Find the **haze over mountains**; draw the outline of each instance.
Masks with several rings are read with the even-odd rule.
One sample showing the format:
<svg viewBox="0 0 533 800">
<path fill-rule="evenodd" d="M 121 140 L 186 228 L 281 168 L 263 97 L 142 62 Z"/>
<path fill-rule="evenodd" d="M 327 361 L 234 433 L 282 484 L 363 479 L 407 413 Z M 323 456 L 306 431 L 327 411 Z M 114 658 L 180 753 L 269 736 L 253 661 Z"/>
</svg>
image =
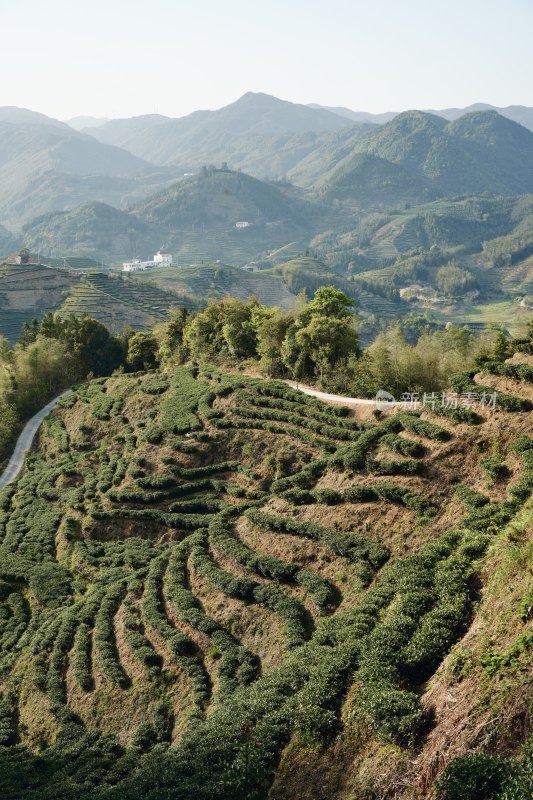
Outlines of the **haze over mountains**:
<svg viewBox="0 0 533 800">
<path fill-rule="evenodd" d="M 0 109 L 0 178 L 3 190 L 0 200 L 0 241 L 3 250 L 21 242 L 44 254 L 92 256 L 109 264 L 134 255 L 150 255 L 154 247 L 172 247 L 186 259 L 215 258 L 241 264 L 284 246 L 304 251 L 315 238 L 330 230 L 336 237 L 354 228 L 354 217 L 461 195 L 513 196 L 533 193 L 533 131 L 490 108 L 462 114 L 457 109 L 438 114 L 409 110 L 383 122 L 353 121 L 333 110 L 294 104 L 263 94 L 249 92 L 232 104 L 216 111 L 199 111 L 179 119 L 150 115 L 96 124 L 82 132 L 36 112 L 11 107 Z M 235 230 L 238 221 L 249 222 L 247 230 Z M 525 121 L 529 109 L 518 109 Z"/>
<path fill-rule="evenodd" d="M 75 131 L 66 124 L 29 110 L 9 107 L 0 109 L 0 183 L 2 190 L 0 197 L 0 220 L 10 228 L 17 229 L 27 219 L 49 211 L 71 207 L 95 198 L 119 205 L 155 191 L 176 176 L 176 171 L 156 167 L 123 149 L 101 143 L 86 134 Z"/>
<path fill-rule="evenodd" d="M 452 121 L 472 112 L 493 110 L 533 131 L 533 108 L 520 105 L 513 105 L 505 107 L 499 107 L 484 103 L 476 103 L 462 108 L 449 108 L 437 110 L 433 109 L 423 109 L 426 111 Z M 376 124 L 386 123 L 402 112 L 393 112 L 375 113 L 355 111 L 345 107 L 333 107 L 316 104 L 310 104 L 310 108 L 325 109 L 355 122 L 366 122 Z"/>
</svg>

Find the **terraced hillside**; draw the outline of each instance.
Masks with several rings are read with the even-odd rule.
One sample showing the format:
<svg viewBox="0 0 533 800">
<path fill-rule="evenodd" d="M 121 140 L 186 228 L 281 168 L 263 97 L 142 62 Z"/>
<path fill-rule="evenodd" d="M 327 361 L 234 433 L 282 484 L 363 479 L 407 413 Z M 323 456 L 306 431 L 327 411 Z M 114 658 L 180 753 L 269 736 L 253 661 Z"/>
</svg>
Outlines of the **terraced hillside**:
<svg viewBox="0 0 533 800">
<path fill-rule="evenodd" d="M 79 314 L 86 313 L 102 322 L 114 333 L 119 333 L 126 327 L 140 329 L 148 327 L 156 322 L 168 319 L 169 308 L 177 306 L 195 307 L 199 302 L 182 293 L 165 290 L 149 283 L 142 283 L 135 279 L 116 276 L 110 276 L 100 272 L 92 272 L 84 275 L 70 293 L 60 309 L 63 314 Z"/>
<path fill-rule="evenodd" d="M 35 317 L 41 317 L 45 312 L 59 309 L 65 297 L 77 283 L 77 277 L 66 270 L 38 265 L 21 266 L 5 264 L 0 266 L 0 335 L 13 342 L 18 339 L 22 325 Z"/>
<path fill-rule="evenodd" d="M 2 265 L 0 269 L 0 336 L 4 336 L 12 343 L 18 340 L 21 328 L 24 323 L 43 316 L 46 311 L 81 314 L 86 313 L 102 322 L 115 333 L 120 333 L 125 327 L 146 328 L 158 321 L 167 319 L 169 310 L 173 306 L 195 307 L 201 302 L 180 291 L 167 290 L 151 284 L 120 276 L 111 276 L 101 272 L 90 271 L 84 272 L 40 265 Z"/>
<path fill-rule="evenodd" d="M 527 564 L 531 556 L 531 492 L 533 487 L 532 386 L 528 369 L 514 370 L 516 400 L 501 395 L 497 412 L 462 413 L 460 425 L 429 411 L 373 414 L 325 405 L 281 384 L 182 366 L 168 374 L 142 373 L 97 380 L 80 386 L 49 419 L 18 483 L 1 494 L 0 540 L 1 618 L 0 784 L 3 798 L 117 800 L 275 798 L 430 798 L 436 777 L 454 755 L 478 749 L 514 756 L 519 751 L 529 713 L 528 660 L 531 644 Z M 467 375 L 458 391 L 470 391 Z"/>
<path fill-rule="evenodd" d="M 193 267 L 185 267 L 159 268 L 151 272 L 139 275 L 138 281 L 156 281 L 159 286 L 178 292 L 185 292 L 200 298 L 219 298 L 223 296 L 232 296 L 244 299 L 254 295 L 265 305 L 289 309 L 294 305 L 295 297 L 279 278 L 265 273 L 251 273 L 235 267 L 221 264 L 201 264 Z"/>
</svg>

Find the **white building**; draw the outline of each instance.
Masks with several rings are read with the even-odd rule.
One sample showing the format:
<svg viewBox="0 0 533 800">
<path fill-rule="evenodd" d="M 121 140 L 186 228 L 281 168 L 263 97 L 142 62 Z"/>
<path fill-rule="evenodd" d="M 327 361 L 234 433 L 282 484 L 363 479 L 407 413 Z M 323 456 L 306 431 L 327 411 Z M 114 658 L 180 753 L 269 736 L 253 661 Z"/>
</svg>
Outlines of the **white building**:
<svg viewBox="0 0 533 800">
<path fill-rule="evenodd" d="M 128 262 L 123 262 L 122 269 L 125 272 L 135 272 L 145 270 L 147 269 L 147 266 L 153 264 L 153 262 L 143 262 L 138 259 Z"/>
<path fill-rule="evenodd" d="M 142 261 L 137 259 L 127 262 L 123 262 L 122 270 L 125 272 L 132 272 L 143 271 L 153 267 L 165 267 L 172 266 L 173 262 L 172 255 L 159 252 L 158 250 L 151 261 Z"/>
<path fill-rule="evenodd" d="M 248 221 L 237 221 L 235 224 L 235 228 L 239 229 L 243 229 L 248 227 L 252 224 Z"/>
<path fill-rule="evenodd" d="M 154 256 L 154 266 L 160 266 L 165 267 L 172 266 L 173 262 L 172 254 L 161 253 L 159 250 Z"/>
</svg>

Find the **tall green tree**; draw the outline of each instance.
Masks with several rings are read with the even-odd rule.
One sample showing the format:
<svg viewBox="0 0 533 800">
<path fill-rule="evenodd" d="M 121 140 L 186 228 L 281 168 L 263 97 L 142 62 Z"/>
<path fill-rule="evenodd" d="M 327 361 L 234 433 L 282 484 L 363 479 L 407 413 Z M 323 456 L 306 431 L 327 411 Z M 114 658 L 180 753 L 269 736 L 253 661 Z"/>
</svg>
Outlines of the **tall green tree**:
<svg viewBox="0 0 533 800">
<path fill-rule="evenodd" d="M 281 376 L 286 369 L 282 359 L 282 346 L 290 327 L 294 322 L 294 316 L 277 308 L 267 308 L 260 306 L 252 311 L 252 324 L 256 333 L 257 343 L 257 353 L 259 357 L 261 372 L 271 377 Z"/>
<path fill-rule="evenodd" d="M 252 310 L 259 305 L 256 298 L 251 298 L 246 303 L 237 298 L 225 298 L 220 301 L 211 302 L 204 311 L 195 316 L 186 330 L 185 340 L 193 357 L 205 360 L 224 358 L 238 359 L 254 357 L 257 352 L 257 342 L 256 335 L 252 322 Z"/>
<path fill-rule="evenodd" d="M 318 288 L 313 300 L 301 310 L 294 324 L 288 329 L 281 351 L 282 361 L 294 378 L 298 380 L 319 378 L 322 382 L 350 358 L 360 354 L 359 340 L 352 311 L 353 301 L 340 290 L 332 286 Z"/>
<path fill-rule="evenodd" d="M 149 332 L 138 332 L 129 337 L 127 356 L 126 360 L 129 366 L 135 371 L 154 369 L 158 364 L 159 343 L 155 335 Z"/>
</svg>

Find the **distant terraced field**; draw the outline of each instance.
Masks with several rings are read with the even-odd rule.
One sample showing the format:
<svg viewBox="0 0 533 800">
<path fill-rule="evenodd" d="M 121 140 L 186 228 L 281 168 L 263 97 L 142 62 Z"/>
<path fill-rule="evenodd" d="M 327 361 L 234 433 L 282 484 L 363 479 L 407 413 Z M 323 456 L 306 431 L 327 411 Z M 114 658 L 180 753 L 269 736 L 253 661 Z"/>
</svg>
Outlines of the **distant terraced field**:
<svg viewBox="0 0 533 800">
<path fill-rule="evenodd" d="M 167 318 L 171 306 L 195 307 L 201 302 L 187 295 L 122 276 L 112 276 L 99 272 L 76 272 L 72 270 L 41 265 L 2 265 L 0 269 L 0 335 L 5 337 L 12 343 L 18 340 L 22 325 L 36 318 L 40 318 L 48 311 L 70 314 L 87 314 L 99 320 L 115 333 L 119 333 L 126 327 L 140 329 Z"/>
<path fill-rule="evenodd" d="M 95 272 L 84 275 L 72 291 L 60 309 L 62 313 L 68 314 L 73 313 L 77 314 L 86 313 L 104 323 L 113 332 L 117 333 L 127 326 L 138 329 L 147 327 L 156 322 L 167 319 L 169 310 L 173 306 L 185 306 L 191 308 L 199 304 L 192 298 L 182 293 L 165 290 L 151 284 L 143 283 L 133 278 L 120 276 L 112 276 Z"/>
<path fill-rule="evenodd" d="M 139 275 L 139 281 L 156 281 L 162 288 L 188 293 L 202 299 L 230 296 L 238 297 L 245 300 L 254 294 L 265 305 L 289 309 L 293 307 L 295 298 L 280 278 L 261 272 L 251 273 L 235 267 L 219 264 L 201 264 L 193 267 L 156 269 Z"/>
<path fill-rule="evenodd" d="M 77 276 L 67 270 L 39 265 L 1 265 L 0 270 L 0 334 L 12 342 L 17 340 L 23 324 L 43 315 L 47 311 L 55 311 L 60 308 L 65 298 L 78 282 Z"/>
</svg>

